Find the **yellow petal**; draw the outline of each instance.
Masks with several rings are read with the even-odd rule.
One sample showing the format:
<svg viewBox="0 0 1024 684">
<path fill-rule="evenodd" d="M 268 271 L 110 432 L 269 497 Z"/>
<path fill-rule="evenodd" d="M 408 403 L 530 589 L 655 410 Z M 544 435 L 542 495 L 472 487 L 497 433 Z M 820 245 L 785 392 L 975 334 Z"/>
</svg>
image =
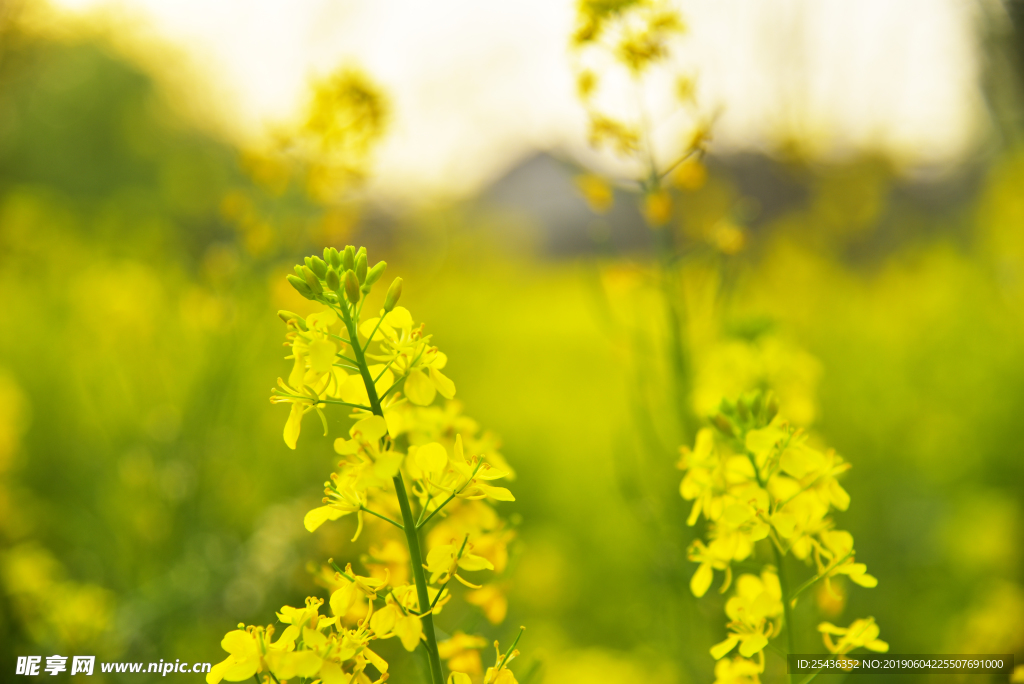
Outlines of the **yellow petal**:
<svg viewBox="0 0 1024 684">
<path fill-rule="evenodd" d="M 837 635 L 845 634 L 847 630 L 845 628 L 841 628 L 829 622 L 822 622 L 817 627 L 818 631 L 823 633 Z"/>
<path fill-rule="evenodd" d="M 706 563 L 702 563 L 692 577 L 690 584 L 691 591 L 695 597 L 702 597 L 707 591 L 713 580 L 713 570 L 710 564 Z"/>
<path fill-rule="evenodd" d="M 387 427 L 386 422 L 382 416 L 373 415 L 363 419 L 354 424 L 350 430 L 350 435 L 354 438 L 358 436 L 363 442 L 373 443 L 382 438 L 387 432 Z"/>
<path fill-rule="evenodd" d="M 338 393 L 344 402 L 368 406 L 369 400 L 361 375 L 353 375 L 348 377 L 340 388 Z"/>
<path fill-rule="evenodd" d="M 751 430 L 747 433 L 745 440 L 745 445 L 747 449 L 756 455 L 761 456 L 765 454 L 772 448 L 785 436 L 783 432 L 776 427 L 772 426 L 759 429 Z"/>
<path fill-rule="evenodd" d="M 258 651 L 256 643 L 254 639 L 250 633 L 244 630 L 233 630 L 225 635 L 221 642 L 221 647 L 227 652 L 231 654 L 242 658 L 257 655 Z"/>
<path fill-rule="evenodd" d="M 754 516 L 754 512 L 748 504 L 734 503 L 726 507 L 723 513 L 723 519 L 730 524 L 734 526 L 739 526 Z"/>
<path fill-rule="evenodd" d="M 322 646 L 327 643 L 327 637 L 322 633 L 317 630 L 311 629 L 308 627 L 303 627 L 302 630 L 303 642 L 306 647 L 315 648 Z"/>
<path fill-rule="evenodd" d="M 429 472 L 436 473 L 440 473 L 444 469 L 448 462 L 447 452 L 443 445 L 436 442 L 432 442 L 418 448 L 415 453 L 415 459 L 420 468 Z"/>
<path fill-rule="evenodd" d="M 368 648 L 363 649 L 362 653 L 377 670 L 381 673 L 387 673 L 388 669 L 388 663 L 385 661 L 377 654 Z"/>
<path fill-rule="evenodd" d="M 407 330 L 411 329 L 413 322 L 410 312 L 405 308 L 401 306 L 397 306 L 385 316 L 385 323 L 394 328 Z"/>
<path fill-rule="evenodd" d="M 207 673 L 206 680 L 207 684 L 218 684 L 223 678 L 224 674 L 228 668 L 232 666 L 235 662 L 234 657 L 230 656 L 228 658 L 221 662 L 214 665 L 209 673 Z"/>
<path fill-rule="evenodd" d="M 850 502 L 850 496 L 836 480 L 830 480 L 828 484 L 828 492 L 830 501 L 836 509 L 844 511 L 848 509 Z"/>
<path fill-rule="evenodd" d="M 321 668 L 319 674 L 322 684 L 349 684 L 350 680 L 349 676 L 341 669 L 340 665 L 330 661 L 325 661 Z"/>
<path fill-rule="evenodd" d="M 296 449 L 297 444 L 297 440 L 300 434 L 302 418 L 304 414 L 304 408 L 302 404 L 293 402 L 290 413 L 285 425 L 283 435 L 286 445 L 291 449 Z"/>
<path fill-rule="evenodd" d="M 329 602 L 333 614 L 338 617 L 344 617 L 351 609 L 355 603 L 357 596 L 357 590 L 355 584 L 349 583 L 332 593 Z"/>
<path fill-rule="evenodd" d="M 347 514 L 347 512 L 326 505 L 311 510 L 304 516 L 304 527 L 310 532 L 314 531 L 325 522 L 329 520 L 335 520 Z"/>
<path fill-rule="evenodd" d="M 346 440 L 342 438 L 337 438 L 334 443 L 334 450 L 340 455 L 351 455 L 358 452 L 359 446 L 355 440 Z"/>
<path fill-rule="evenodd" d="M 382 637 L 391 633 L 397 621 L 398 615 L 398 610 L 393 605 L 389 605 L 384 608 L 374 613 L 370 621 L 370 625 L 377 637 Z"/>
<path fill-rule="evenodd" d="M 787 473 L 797 478 L 801 478 L 809 472 L 812 466 L 809 458 L 802 448 L 795 446 L 791 446 L 785 450 L 780 458 L 780 468 Z"/>
<path fill-rule="evenodd" d="M 718 660 L 730 652 L 736 645 L 738 641 L 738 638 L 734 636 L 729 636 L 727 639 L 717 644 L 710 649 L 710 653 L 715 660 Z"/>
<path fill-rule="evenodd" d="M 469 675 L 464 673 L 456 672 L 452 672 L 449 676 L 447 684 L 471 684 L 471 679 Z"/>
<path fill-rule="evenodd" d="M 372 378 L 377 378 L 374 386 L 379 397 L 389 390 L 394 383 L 394 375 L 390 369 L 384 364 L 375 364 L 367 367 Z"/>
<path fill-rule="evenodd" d="M 359 327 L 359 332 L 362 336 L 368 338 L 376 329 L 373 339 L 380 341 L 383 337 L 382 329 L 385 329 L 386 323 L 381 325 L 379 329 L 378 326 L 379 316 L 365 320 Z"/>
<path fill-rule="evenodd" d="M 321 311 L 310 315 L 306 319 L 307 326 L 323 330 L 329 328 L 338 322 L 338 317 L 334 310 L 330 309 L 325 309 Z"/>
<path fill-rule="evenodd" d="M 434 367 L 430 367 L 428 371 L 430 379 L 437 390 L 445 399 L 452 399 L 456 392 L 455 384 L 447 377 Z"/>
<path fill-rule="evenodd" d="M 266 654 L 265 658 L 269 667 L 279 680 L 292 679 L 296 677 L 312 677 L 320 671 L 323 661 L 315 652 L 307 650 L 290 652 L 270 651 Z"/>
<path fill-rule="evenodd" d="M 410 652 L 414 651 L 419 643 L 422 632 L 422 624 L 420 619 L 411 615 L 405 615 L 398 619 L 394 628 L 394 633 L 399 636 L 404 648 Z"/>
<path fill-rule="evenodd" d="M 795 533 L 796 519 L 792 514 L 784 512 L 776 512 L 771 518 L 772 523 L 781 536 L 788 539 Z"/>
<path fill-rule="evenodd" d="M 449 568 L 454 557 L 455 551 L 454 547 L 450 544 L 437 546 L 433 548 L 428 552 L 426 562 L 427 568 L 431 573 L 440 572 L 446 572 Z"/>
<path fill-rule="evenodd" d="M 381 479 L 390 479 L 396 476 L 404 459 L 404 455 L 397 452 L 389 451 L 380 455 L 377 459 L 374 465 L 374 474 Z"/>
<path fill-rule="evenodd" d="M 258 658 L 253 658 L 234 663 L 222 670 L 222 675 L 224 680 L 232 682 L 237 682 L 244 681 L 251 678 L 259 668 L 259 662 Z"/>
<path fill-rule="evenodd" d="M 489 497 L 499 501 L 515 501 L 515 498 L 507 488 L 481 484 L 482 483 L 477 483 L 477 487 Z"/>
<path fill-rule="evenodd" d="M 888 652 L 889 648 L 889 644 L 887 642 L 877 639 L 868 642 L 865 647 L 872 651 L 879 652 Z"/>
<path fill-rule="evenodd" d="M 828 548 L 839 558 L 845 556 L 851 552 L 854 546 L 854 541 L 852 536 L 849 532 L 838 530 L 833 530 L 822 535 L 823 540 Z"/>
<path fill-rule="evenodd" d="M 768 643 L 768 639 L 763 634 L 757 633 L 748 636 L 741 641 L 739 651 L 742 656 L 746 657 L 750 657 L 763 649 Z"/>
<path fill-rule="evenodd" d="M 472 571 L 487 569 L 493 570 L 494 568 L 493 564 L 485 558 L 472 554 L 466 553 L 459 559 L 458 564 L 463 570 Z"/>
<path fill-rule="evenodd" d="M 333 365 L 337 351 L 337 345 L 329 340 L 321 339 L 315 339 L 309 346 L 309 360 L 311 370 L 319 374 L 327 373 Z"/>
<path fill-rule="evenodd" d="M 293 367 L 289 375 L 288 384 L 293 388 L 297 389 L 301 388 L 306 372 L 305 355 L 297 351 L 294 354 L 294 360 Z"/>
<path fill-rule="evenodd" d="M 406 395 L 413 404 L 422 406 L 426 406 L 432 403 L 436 395 L 437 390 L 433 382 L 420 370 L 413 370 L 409 374 L 405 382 L 404 389 Z"/>
<path fill-rule="evenodd" d="M 466 463 L 466 462 L 461 434 L 457 434 L 453 450 L 453 460 L 459 463 Z"/>
<path fill-rule="evenodd" d="M 852 581 L 861 586 L 867 588 L 873 588 L 877 586 L 878 582 L 877 578 L 867 573 L 860 573 L 858 574 L 850 574 L 849 576 Z"/>
<path fill-rule="evenodd" d="M 285 629 L 277 640 L 270 647 L 282 650 L 293 650 L 295 642 L 301 634 L 300 630 L 298 626 L 294 624 L 289 624 L 289 626 Z M 295 613 L 302 614 L 304 610 L 291 609 Z"/>
</svg>

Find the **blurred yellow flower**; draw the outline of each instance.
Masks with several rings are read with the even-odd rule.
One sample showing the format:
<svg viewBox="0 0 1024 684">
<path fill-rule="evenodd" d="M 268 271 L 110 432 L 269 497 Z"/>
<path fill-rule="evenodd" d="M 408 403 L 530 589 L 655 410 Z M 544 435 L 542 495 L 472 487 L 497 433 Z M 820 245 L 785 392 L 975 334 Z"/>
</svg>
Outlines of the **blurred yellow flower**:
<svg viewBox="0 0 1024 684">
<path fill-rule="evenodd" d="M 822 633 L 824 643 L 829 652 L 835 654 L 846 654 L 854 649 L 862 647 L 878 652 L 887 652 L 889 648 L 888 644 L 878 638 L 880 631 L 872 616 L 856 620 L 845 628 L 838 627 L 828 622 L 823 622 L 818 625 L 818 631 Z M 832 636 L 839 636 L 838 641 L 833 641 Z"/>
<path fill-rule="evenodd" d="M 760 684 L 759 677 L 764 668 L 763 661 L 759 664 L 741 657 L 737 657 L 730 659 L 721 659 L 716 663 L 714 672 L 715 676 L 714 684 Z"/>
<path fill-rule="evenodd" d="M 642 212 L 645 219 L 650 226 L 656 228 L 662 227 L 670 221 L 672 217 L 674 209 L 674 203 L 671 195 L 665 188 L 646 194 L 643 201 L 642 208 Z"/>
<path fill-rule="evenodd" d="M 501 623 L 506 617 L 508 606 L 508 600 L 503 590 L 495 584 L 488 584 L 466 595 L 466 601 L 481 608 L 488 621 L 496 625 Z"/>
<path fill-rule="evenodd" d="M 456 631 L 450 638 L 438 644 L 440 657 L 445 660 L 449 669 L 463 674 L 462 676 L 482 674 L 483 670 L 480 651 L 487 646 L 487 641 L 482 636 L 468 635 L 461 631 Z"/>
<path fill-rule="evenodd" d="M 611 186 L 602 178 L 594 174 L 581 174 L 574 179 L 574 183 L 589 207 L 595 213 L 602 214 L 608 211 L 612 206 L 614 199 L 614 194 Z"/>
</svg>

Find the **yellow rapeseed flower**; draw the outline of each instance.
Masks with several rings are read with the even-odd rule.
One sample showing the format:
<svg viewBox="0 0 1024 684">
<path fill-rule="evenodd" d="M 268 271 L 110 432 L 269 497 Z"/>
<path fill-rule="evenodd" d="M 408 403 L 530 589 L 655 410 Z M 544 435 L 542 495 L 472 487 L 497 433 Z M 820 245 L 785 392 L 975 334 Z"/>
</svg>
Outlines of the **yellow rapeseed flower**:
<svg viewBox="0 0 1024 684">
<path fill-rule="evenodd" d="M 744 659 L 762 653 L 770 640 L 786 630 L 791 644 L 794 627 L 789 611 L 802 592 L 821 581 L 828 592 L 830 579 L 841 574 L 862 587 L 875 587 L 878 582 L 854 556 L 854 538 L 849 532 L 836 529 L 830 513 L 848 509 L 851 497 L 837 480 L 850 466 L 832 450 L 820 450 L 811 446 L 808 435 L 779 418 L 774 401 L 766 394 L 754 393 L 734 402 L 723 402 L 722 410 L 712 420 L 713 427 L 698 431 L 693 449 L 683 447 L 678 466 L 685 472 L 679 489 L 683 498 L 694 502 L 687 524 L 693 525 L 703 516 L 707 522 L 706 541 L 698 538 L 689 547 L 688 558 L 699 564 L 690 581 L 691 592 L 699 598 L 710 588 L 715 570 L 725 571 L 724 593 L 730 585 L 732 563 L 742 561 L 748 564 L 769 552 L 775 562 L 757 575 L 746 573 L 736 579 L 734 595 L 726 601 L 728 637 L 711 648 L 712 657 L 729 664 L 716 666 L 716 678 L 721 681 L 757 681 L 761 671 Z M 824 621 L 818 626 L 831 653 L 844 654 L 855 648 L 887 650 L 872 617 L 841 628 Z M 797 587 L 786 585 L 777 571 L 788 554 L 815 568 L 816 573 Z M 720 660 L 738 646 L 741 660 Z"/>
<path fill-rule="evenodd" d="M 849 627 L 844 628 L 838 627 L 828 622 L 823 622 L 818 625 L 818 630 L 822 633 L 825 646 L 831 654 L 846 654 L 855 649 L 862 647 L 872 651 L 881 652 L 887 652 L 889 648 L 888 644 L 878 638 L 880 631 L 873 617 L 869 617 L 855 620 Z M 838 641 L 833 641 L 832 636 L 839 636 Z"/>
</svg>

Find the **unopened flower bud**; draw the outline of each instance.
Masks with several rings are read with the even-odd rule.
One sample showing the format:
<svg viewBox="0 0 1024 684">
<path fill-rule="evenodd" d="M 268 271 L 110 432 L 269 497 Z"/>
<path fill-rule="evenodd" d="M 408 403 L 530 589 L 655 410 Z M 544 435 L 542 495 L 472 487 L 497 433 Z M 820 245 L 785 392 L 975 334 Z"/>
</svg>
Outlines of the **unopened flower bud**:
<svg viewBox="0 0 1024 684">
<path fill-rule="evenodd" d="M 352 304 L 358 304 L 360 297 L 360 291 L 358 279 L 354 271 L 350 270 L 345 272 L 345 281 L 344 283 L 346 296 Z"/>
<path fill-rule="evenodd" d="M 323 260 L 316 256 L 306 258 L 306 264 L 316 275 L 319 279 L 323 279 L 326 277 L 327 269 L 327 265 Z"/>
<path fill-rule="evenodd" d="M 741 420 L 745 422 L 749 420 L 750 416 L 750 411 L 746 401 L 742 398 L 736 401 L 736 405 L 737 413 L 741 419 Z"/>
<path fill-rule="evenodd" d="M 340 271 L 342 264 L 341 254 L 335 247 L 328 248 L 329 254 L 325 259 L 331 266 Z"/>
<path fill-rule="evenodd" d="M 768 398 L 765 405 L 765 419 L 766 423 L 771 423 L 778 413 L 779 406 L 776 398 L 772 393 Z"/>
<path fill-rule="evenodd" d="M 367 260 L 365 252 L 362 252 L 356 255 L 354 271 L 360 283 L 364 283 L 367 275 Z"/>
<path fill-rule="evenodd" d="M 720 413 L 713 417 L 713 422 L 717 429 L 725 435 L 731 437 L 735 435 L 731 422 L 722 414 Z"/>
<path fill-rule="evenodd" d="M 386 262 L 380 261 L 368 270 L 363 286 L 364 292 L 368 292 L 373 285 L 378 281 L 383 274 L 387 266 Z"/>
<path fill-rule="evenodd" d="M 402 278 L 398 277 L 392 283 L 388 291 L 385 299 L 384 308 L 386 312 L 390 312 L 396 305 L 402 293 Z"/>
<path fill-rule="evenodd" d="M 303 330 L 307 330 L 308 329 L 303 318 L 297 314 L 293 312 L 285 310 L 278 310 L 278 316 L 286 323 L 293 321 Z"/>
<path fill-rule="evenodd" d="M 314 299 L 315 295 L 304 279 L 300 278 L 297 276 L 289 274 L 287 277 L 288 282 L 302 295 L 308 299 Z"/>
<path fill-rule="evenodd" d="M 323 290 L 319 279 L 313 271 L 308 267 L 303 267 L 303 277 L 312 292 L 316 295 L 322 294 Z"/>
<path fill-rule="evenodd" d="M 342 265 L 345 270 L 350 270 L 354 268 L 355 248 L 351 245 L 347 245 L 342 254 Z"/>
<path fill-rule="evenodd" d="M 328 288 L 333 291 L 337 292 L 340 290 L 341 284 L 340 278 L 336 270 L 332 266 L 327 272 L 325 280 Z"/>
</svg>

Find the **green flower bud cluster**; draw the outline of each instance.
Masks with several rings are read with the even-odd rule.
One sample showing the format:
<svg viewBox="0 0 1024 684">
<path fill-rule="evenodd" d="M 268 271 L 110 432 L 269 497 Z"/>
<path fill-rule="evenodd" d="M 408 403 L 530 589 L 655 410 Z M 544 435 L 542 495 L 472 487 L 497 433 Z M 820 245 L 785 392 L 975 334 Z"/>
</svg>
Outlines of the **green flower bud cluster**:
<svg viewBox="0 0 1024 684">
<path fill-rule="evenodd" d="M 742 396 L 734 402 L 723 398 L 718 413 L 711 418 L 711 422 L 717 430 L 727 437 L 734 437 L 752 430 L 759 429 L 769 425 L 778 413 L 778 401 L 772 393 L 755 390 Z"/>
<path fill-rule="evenodd" d="M 331 247 L 324 248 L 323 258 L 314 255 L 305 258 L 304 263 L 294 266 L 294 274 L 287 275 L 287 280 L 301 295 L 310 300 L 326 302 L 340 302 L 343 297 L 356 306 L 383 275 L 387 265 L 383 260 L 369 267 L 365 247 L 356 248 L 350 245 L 341 250 Z M 401 278 L 396 278 L 389 289 L 385 301 L 385 311 L 392 311 L 401 296 Z M 295 314 L 283 311 L 278 314 L 286 321 L 297 320 L 300 327 L 302 319 Z"/>
</svg>

